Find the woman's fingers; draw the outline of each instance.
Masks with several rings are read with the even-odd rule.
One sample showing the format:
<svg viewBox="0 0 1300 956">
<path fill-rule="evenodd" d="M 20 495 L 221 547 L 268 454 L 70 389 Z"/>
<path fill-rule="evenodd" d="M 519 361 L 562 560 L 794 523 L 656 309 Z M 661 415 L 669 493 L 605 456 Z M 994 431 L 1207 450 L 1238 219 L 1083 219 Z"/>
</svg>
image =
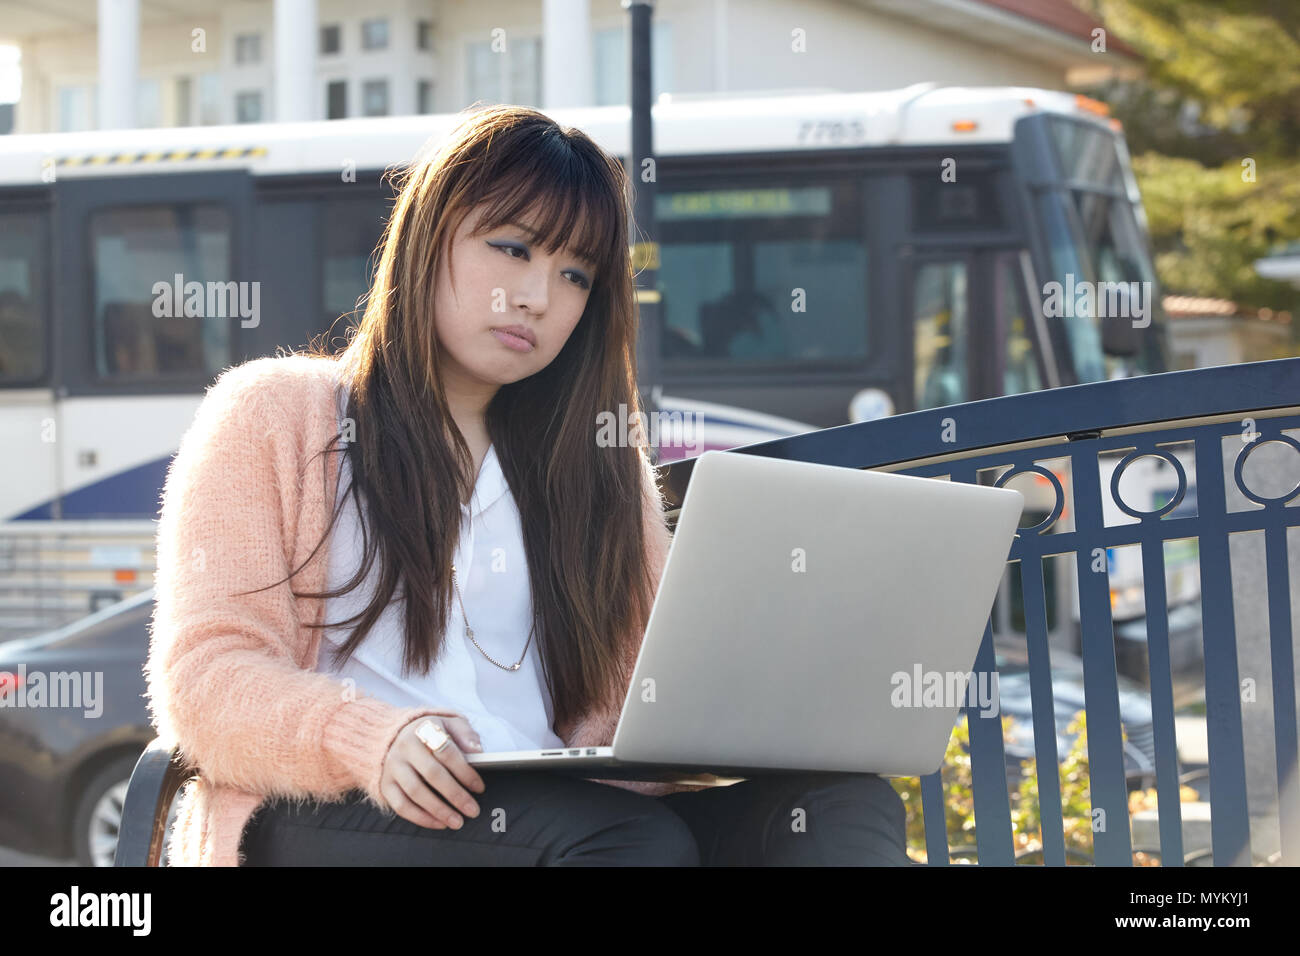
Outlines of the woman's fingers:
<svg viewBox="0 0 1300 956">
<path fill-rule="evenodd" d="M 423 754 L 417 752 L 412 757 L 411 763 L 430 786 L 444 796 L 450 804 L 469 816 L 478 816 L 478 806 L 466 787 L 472 788 L 475 792 L 482 793 L 485 788 L 481 777 L 468 763 L 454 742 L 435 753 L 426 748 Z"/>
<path fill-rule="evenodd" d="M 381 787 L 381 792 L 390 809 L 398 816 L 421 827 L 437 829 L 447 829 L 446 825 L 438 817 L 431 814 L 412 799 L 398 782 L 396 768 L 392 774 Z M 428 790 L 422 783 L 417 787 L 412 787 L 418 792 Z"/>
<path fill-rule="evenodd" d="M 417 765 L 417 769 L 425 769 L 436 773 L 439 766 L 449 771 L 454 781 L 479 793 L 483 792 L 485 788 L 482 778 L 464 758 L 462 740 L 473 739 L 477 745 L 478 736 L 465 718 L 459 717 L 443 718 L 443 725 L 452 738 L 452 743 L 440 750 L 435 752 L 425 744 L 425 748 L 434 758 L 436 765 L 421 760 Z M 467 805 L 465 801 L 473 802 L 468 793 L 459 787 L 458 799 L 453 802 L 463 807 Z"/>
<path fill-rule="evenodd" d="M 481 811 L 466 787 L 480 794 L 486 790 L 483 780 L 465 758 L 461 745 L 481 751 L 479 737 L 466 718 L 459 715 L 418 718 L 403 728 L 386 758 L 381 791 L 394 812 L 417 825 L 433 828 L 460 828 L 464 823 L 462 815 L 475 818 Z M 419 735 L 425 722 L 444 728 L 447 738 L 436 751 Z"/>
<path fill-rule="evenodd" d="M 457 745 L 463 752 L 482 752 L 482 742 L 479 736 L 467 719 L 459 716 L 441 718 L 444 728 L 451 734 Z"/>
<path fill-rule="evenodd" d="M 418 821 L 409 816 L 402 815 L 420 825 L 438 829 L 452 828 L 459 829 L 463 824 L 463 818 L 441 798 L 439 794 L 429 785 L 415 766 L 409 765 L 398 769 L 394 776 L 396 782 L 414 812 L 427 818 L 427 821 Z"/>
</svg>

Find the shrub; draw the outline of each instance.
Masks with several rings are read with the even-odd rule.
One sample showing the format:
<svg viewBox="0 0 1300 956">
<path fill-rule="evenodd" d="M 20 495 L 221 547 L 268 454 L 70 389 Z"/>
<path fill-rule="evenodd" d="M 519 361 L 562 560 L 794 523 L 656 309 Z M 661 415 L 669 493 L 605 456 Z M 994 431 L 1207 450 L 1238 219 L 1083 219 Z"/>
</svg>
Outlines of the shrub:
<svg viewBox="0 0 1300 956">
<path fill-rule="evenodd" d="M 1086 712 L 1079 710 L 1067 730 L 1076 739 L 1059 764 L 1062 813 L 1067 862 L 1074 863 L 1093 857 L 1092 823 L 1087 750 Z M 949 741 L 942 770 L 945 822 L 950 851 L 959 862 L 975 862 L 976 837 L 968 726 L 964 713 Z M 1009 790 L 1013 843 L 1018 860 L 1022 856 L 1041 863 L 1041 817 L 1035 760 L 1031 759 L 1024 766 L 1019 782 Z M 890 778 L 906 807 L 908 852 L 916 862 L 927 862 L 920 778 Z M 1129 793 L 1128 809 L 1130 817 L 1137 811 L 1157 806 L 1155 788 Z M 1160 862 L 1149 854 L 1134 853 L 1134 865 L 1155 866 Z M 1196 791 L 1189 787 L 1181 787 L 1180 800 L 1196 800 Z M 1004 714 L 1002 724 L 1005 737 L 1014 724 L 1014 719 Z"/>
</svg>

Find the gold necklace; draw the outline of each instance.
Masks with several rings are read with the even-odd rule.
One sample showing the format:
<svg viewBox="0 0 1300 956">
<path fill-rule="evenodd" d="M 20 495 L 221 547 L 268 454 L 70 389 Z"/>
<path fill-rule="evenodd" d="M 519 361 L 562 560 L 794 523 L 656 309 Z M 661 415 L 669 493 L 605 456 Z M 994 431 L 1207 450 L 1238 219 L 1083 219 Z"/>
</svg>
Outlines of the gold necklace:
<svg viewBox="0 0 1300 956">
<path fill-rule="evenodd" d="M 458 586 L 456 582 L 456 567 L 452 565 L 453 583 L 465 622 L 465 634 L 489 661 L 503 670 L 512 671 L 518 671 L 522 665 L 535 628 L 530 628 L 530 633 L 519 661 L 512 665 L 505 665 L 498 662 L 494 659 L 479 645 L 474 637 L 472 629 L 469 624 Z"/>
</svg>

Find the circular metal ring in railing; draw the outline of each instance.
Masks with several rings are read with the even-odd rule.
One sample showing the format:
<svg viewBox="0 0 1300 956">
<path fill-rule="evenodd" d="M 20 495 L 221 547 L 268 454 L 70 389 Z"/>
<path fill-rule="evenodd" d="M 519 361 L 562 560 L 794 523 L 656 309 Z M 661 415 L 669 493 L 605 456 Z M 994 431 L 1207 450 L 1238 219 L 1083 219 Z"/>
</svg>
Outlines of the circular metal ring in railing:
<svg viewBox="0 0 1300 956">
<path fill-rule="evenodd" d="M 1260 496 L 1248 489 L 1243 481 L 1243 470 L 1245 462 L 1258 447 L 1271 443 L 1287 445 L 1300 452 L 1300 443 L 1290 436 L 1280 433 L 1274 437 L 1258 439 L 1250 444 L 1236 459 L 1233 476 L 1236 485 L 1243 495 L 1258 504 L 1280 506 L 1291 499 L 1300 489 L 1300 482 L 1282 495 L 1275 497 Z"/>
<path fill-rule="evenodd" d="M 1129 516 L 1145 520 L 1161 517 L 1176 508 L 1184 498 L 1187 488 L 1187 480 L 1185 471 L 1179 459 L 1170 452 L 1161 450 L 1145 450 L 1137 449 L 1124 456 L 1113 471 L 1110 482 L 1112 498 L 1116 505 Z M 1155 457 L 1170 463 L 1174 468 L 1178 478 L 1178 484 L 1176 492 L 1162 508 L 1151 511 L 1144 511 L 1133 509 L 1124 502 L 1119 491 L 1120 481 L 1124 472 L 1132 462 L 1143 457 Z"/>
<path fill-rule="evenodd" d="M 1033 532 L 1041 532 L 1051 526 L 1061 515 L 1064 505 L 1064 492 L 1060 481 L 1054 473 L 1049 470 L 1038 465 L 1016 466 L 1003 473 L 995 482 L 994 487 L 1002 488 L 1008 480 L 1022 474 L 1035 474 L 1045 477 L 1053 486 L 1055 493 L 1055 505 L 1049 516 L 1037 524 L 1016 529 L 1018 534 Z"/>
</svg>

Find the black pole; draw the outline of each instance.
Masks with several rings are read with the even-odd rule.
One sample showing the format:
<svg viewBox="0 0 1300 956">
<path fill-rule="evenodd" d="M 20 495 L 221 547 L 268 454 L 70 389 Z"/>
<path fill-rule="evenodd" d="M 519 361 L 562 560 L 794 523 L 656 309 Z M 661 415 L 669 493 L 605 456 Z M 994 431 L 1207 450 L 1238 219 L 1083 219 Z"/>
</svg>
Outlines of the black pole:
<svg viewBox="0 0 1300 956">
<path fill-rule="evenodd" d="M 659 250 L 654 212 L 657 172 L 653 149 L 651 48 L 653 0 L 623 0 L 623 6 L 630 10 L 631 54 L 631 146 L 627 170 L 634 198 L 631 243 L 633 269 L 637 274 L 636 294 L 639 318 L 637 353 L 638 384 L 643 410 L 650 415 L 657 414 L 660 371 L 661 304 L 658 284 Z M 652 461 L 658 463 L 658 447 L 651 447 Z"/>
</svg>

